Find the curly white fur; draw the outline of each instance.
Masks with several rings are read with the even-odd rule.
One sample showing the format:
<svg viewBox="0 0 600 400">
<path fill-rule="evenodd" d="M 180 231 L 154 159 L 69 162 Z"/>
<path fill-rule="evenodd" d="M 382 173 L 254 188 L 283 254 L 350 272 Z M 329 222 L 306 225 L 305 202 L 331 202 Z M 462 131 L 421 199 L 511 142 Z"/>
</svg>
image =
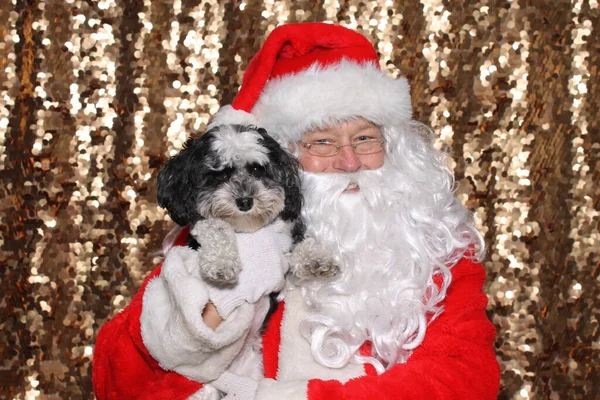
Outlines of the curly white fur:
<svg viewBox="0 0 600 400">
<path fill-rule="evenodd" d="M 219 155 L 222 165 L 244 165 L 247 163 L 257 162 L 263 165 L 269 162 L 268 152 L 266 148 L 260 144 L 261 136 L 257 133 L 253 131 L 249 131 L 239 132 L 228 125 L 223 125 L 216 135 L 216 139 L 212 144 L 212 150 Z"/>
<path fill-rule="evenodd" d="M 301 281 L 305 304 L 315 312 L 302 322 L 302 333 L 311 344 L 311 350 L 318 363 L 331 368 L 341 368 L 349 362 L 372 362 L 380 372 L 396 364 L 405 362 L 424 337 L 428 319 L 433 320 L 443 311 L 440 302 L 444 299 L 451 278 L 450 269 L 473 245 L 483 252 L 483 239 L 472 223 L 471 215 L 452 194 L 454 180 L 447 167 L 447 157 L 435 149 L 421 127 L 411 122 L 397 128 L 383 128 L 387 142 L 385 166 L 377 170 L 363 171 L 353 174 L 304 174 L 305 213 L 309 234 L 334 251 L 342 265 L 342 275 L 333 281 Z M 373 358 L 364 358 L 357 353 L 365 339 L 373 342 Z M 359 193 L 342 193 L 351 181 L 360 186 Z M 433 281 L 437 275 L 444 280 L 440 288 Z"/>
</svg>

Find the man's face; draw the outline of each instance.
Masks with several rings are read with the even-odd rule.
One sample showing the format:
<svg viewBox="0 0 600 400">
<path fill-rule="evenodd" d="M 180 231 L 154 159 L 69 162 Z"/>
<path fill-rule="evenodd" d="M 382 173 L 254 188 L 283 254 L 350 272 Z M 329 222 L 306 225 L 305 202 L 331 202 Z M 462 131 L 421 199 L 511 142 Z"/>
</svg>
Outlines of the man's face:
<svg viewBox="0 0 600 400">
<path fill-rule="evenodd" d="M 349 121 L 337 126 L 333 126 L 326 129 L 307 132 L 303 137 L 299 146 L 300 150 L 299 161 L 306 172 L 355 172 L 361 170 L 379 169 L 384 163 L 384 153 L 383 148 L 371 154 L 356 154 L 351 144 L 356 144 L 366 140 L 373 141 L 382 140 L 383 136 L 380 128 L 361 118 L 355 121 Z M 321 156 L 313 154 L 301 143 L 315 144 L 331 143 L 343 146 L 339 150 L 338 154 L 330 156 Z"/>
</svg>

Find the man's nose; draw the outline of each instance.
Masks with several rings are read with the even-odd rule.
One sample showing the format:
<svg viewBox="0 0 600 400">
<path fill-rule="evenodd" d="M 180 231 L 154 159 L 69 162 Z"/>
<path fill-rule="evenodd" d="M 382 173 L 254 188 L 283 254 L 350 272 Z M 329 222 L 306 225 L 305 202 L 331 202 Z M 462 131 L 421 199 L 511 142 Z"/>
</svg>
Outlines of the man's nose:
<svg viewBox="0 0 600 400">
<path fill-rule="evenodd" d="M 340 149 L 340 151 L 335 157 L 333 164 L 333 168 L 346 172 L 354 172 L 360 169 L 362 165 L 361 161 L 356 154 L 351 146 L 345 146 Z"/>
</svg>

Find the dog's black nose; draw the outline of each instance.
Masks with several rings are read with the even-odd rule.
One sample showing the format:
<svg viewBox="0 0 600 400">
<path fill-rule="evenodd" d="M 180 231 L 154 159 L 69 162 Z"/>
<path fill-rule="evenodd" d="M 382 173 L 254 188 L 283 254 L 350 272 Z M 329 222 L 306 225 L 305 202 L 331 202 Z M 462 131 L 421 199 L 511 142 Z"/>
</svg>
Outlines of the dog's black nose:
<svg viewBox="0 0 600 400">
<path fill-rule="evenodd" d="M 243 198 L 237 198 L 236 200 L 236 204 L 239 210 L 242 211 L 247 211 L 251 209 L 253 205 L 253 198 L 249 197 L 245 197 Z"/>
</svg>

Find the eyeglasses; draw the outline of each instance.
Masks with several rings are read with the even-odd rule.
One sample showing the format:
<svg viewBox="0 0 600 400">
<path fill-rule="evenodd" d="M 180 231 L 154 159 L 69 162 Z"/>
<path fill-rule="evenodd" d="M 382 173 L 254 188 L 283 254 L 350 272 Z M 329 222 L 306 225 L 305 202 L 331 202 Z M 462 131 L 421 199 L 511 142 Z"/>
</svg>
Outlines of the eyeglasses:
<svg viewBox="0 0 600 400">
<path fill-rule="evenodd" d="M 315 156 L 321 156 L 325 157 L 337 155 L 343 147 L 351 146 L 357 155 L 364 155 L 376 153 L 382 151 L 385 140 L 383 139 L 367 139 L 355 143 L 344 145 L 340 145 L 333 143 L 321 143 L 317 141 L 313 142 L 300 142 L 301 145 L 307 149 L 308 153 Z"/>
</svg>

